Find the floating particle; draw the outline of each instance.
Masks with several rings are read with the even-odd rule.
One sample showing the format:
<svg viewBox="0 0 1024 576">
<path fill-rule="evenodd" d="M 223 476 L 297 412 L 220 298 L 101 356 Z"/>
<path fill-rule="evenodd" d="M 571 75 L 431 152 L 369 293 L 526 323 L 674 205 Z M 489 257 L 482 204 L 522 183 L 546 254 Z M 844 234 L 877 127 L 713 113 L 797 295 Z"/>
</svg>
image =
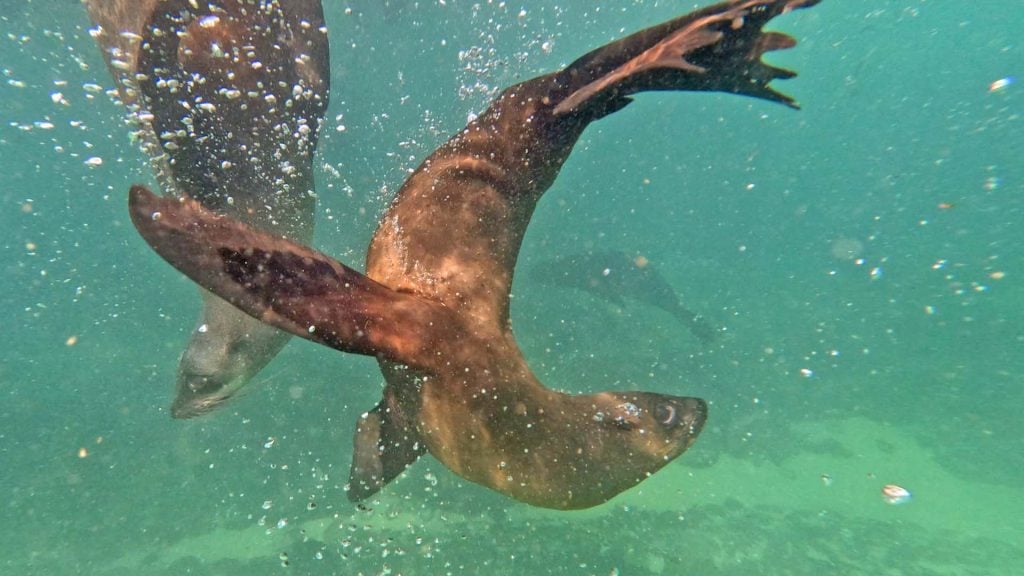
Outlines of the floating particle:
<svg viewBox="0 0 1024 576">
<path fill-rule="evenodd" d="M 102 166 L 104 160 L 100 157 L 94 157 L 87 158 L 84 162 L 87 166 L 92 167 L 97 167 Z"/>
<path fill-rule="evenodd" d="M 881 267 L 875 267 L 871 269 L 869 275 L 871 280 L 878 280 L 882 278 L 883 272 Z"/>
<path fill-rule="evenodd" d="M 800 368 L 800 373 L 803 377 L 808 378 L 813 377 L 814 375 L 814 371 L 808 368 Z"/>
<path fill-rule="evenodd" d="M 883 499 L 887 504 L 894 505 L 904 504 L 910 500 L 912 496 L 908 490 L 898 485 L 892 484 L 888 484 L 883 487 L 881 491 Z"/>
<path fill-rule="evenodd" d="M 994 271 L 989 274 L 990 278 L 994 280 L 1001 280 L 1005 278 L 1006 277 L 1006 273 L 1002 271 Z"/>
<path fill-rule="evenodd" d="M 857 259 L 861 256 L 865 249 L 864 242 L 853 238 L 838 238 L 832 242 L 830 249 L 830 253 L 833 258 L 840 260 L 852 261 Z"/>
<path fill-rule="evenodd" d="M 77 344 L 78 338 L 76 335 L 71 335 L 73 336 L 68 337 L 65 343 L 65 345 L 69 347 L 73 346 Z"/>
<path fill-rule="evenodd" d="M 1010 76 L 1006 76 L 1008 77 L 1001 78 L 992 82 L 989 87 L 989 93 L 995 93 L 1002 92 L 1014 83 L 1015 79 Z"/>
<path fill-rule="evenodd" d="M 88 457 L 89 455 L 87 448 L 83 447 L 80 447 L 77 453 L 78 457 L 78 458 L 83 459 Z"/>
<path fill-rule="evenodd" d="M 826 473 L 822 473 L 820 477 L 822 482 L 825 487 L 829 487 L 833 484 L 833 480 L 832 476 Z"/>
</svg>

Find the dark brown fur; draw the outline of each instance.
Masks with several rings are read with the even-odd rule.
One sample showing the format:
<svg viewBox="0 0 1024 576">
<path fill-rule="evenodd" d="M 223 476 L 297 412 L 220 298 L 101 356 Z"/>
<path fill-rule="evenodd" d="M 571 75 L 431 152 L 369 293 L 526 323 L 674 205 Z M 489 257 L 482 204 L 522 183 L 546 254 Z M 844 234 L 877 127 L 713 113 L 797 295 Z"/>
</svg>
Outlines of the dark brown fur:
<svg viewBox="0 0 1024 576">
<path fill-rule="evenodd" d="M 234 0 L 192 3 L 187 0 L 86 0 L 86 7 L 97 26 L 95 35 L 130 113 L 165 195 L 194 197 L 208 208 L 254 226 L 305 243 L 312 239 L 315 205 L 312 163 L 318 131 L 327 103 L 329 75 L 327 39 L 319 0 L 291 0 L 273 5 Z M 289 335 L 249 317 L 215 295 L 202 290 L 204 308 L 178 367 L 177 394 L 170 412 L 176 417 L 193 417 L 210 411 L 237 393 L 284 347 Z"/>
<path fill-rule="evenodd" d="M 350 494 L 358 500 L 377 491 L 426 450 L 461 476 L 528 503 L 560 509 L 591 507 L 642 481 L 687 449 L 698 435 L 706 418 L 706 405 L 699 399 L 640 392 L 603 392 L 586 395 L 563 394 L 546 388 L 531 374 L 509 326 L 509 291 L 522 238 L 537 202 L 555 178 L 581 132 L 590 123 L 629 104 L 629 95 L 643 90 L 717 90 L 740 93 L 794 105 L 792 100 L 766 87 L 769 81 L 794 75 L 760 62 L 765 51 L 790 47 L 794 42 L 788 36 L 760 31 L 765 22 L 783 12 L 816 4 L 818 0 L 738 0 L 713 6 L 638 33 L 590 53 L 563 70 L 510 87 L 483 114 L 432 154 L 407 181 L 380 223 L 369 250 L 365 276 L 316 251 L 214 215 L 195 202 L 157 198 L 141 187 L 133 187 L 130 202 L 133 223 L 158 253 L 194 280 L 252 315 L 279 328 L 338 349 L 377 356 L 388 384 L 381 404 L 358 422 Z"/>
</svg>

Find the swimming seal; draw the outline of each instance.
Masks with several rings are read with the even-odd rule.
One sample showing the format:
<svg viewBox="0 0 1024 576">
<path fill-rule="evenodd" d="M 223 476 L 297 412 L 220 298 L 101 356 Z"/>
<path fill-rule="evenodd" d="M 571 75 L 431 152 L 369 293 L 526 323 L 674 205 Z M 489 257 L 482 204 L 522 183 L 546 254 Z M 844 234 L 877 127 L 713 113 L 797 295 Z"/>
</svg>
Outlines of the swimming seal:
<svg viewBox="0 0 1024 576">
<path fill-rule="evenodd" d="M 328 42 L 319 0 L 255 3 L 243 0 L 223 0 L 213 3 L 178 0 L 86 0 L 86 6 L 96 26 L 93 31 L 132 118 L 165 195 L 194 198 L 208 208 L 274 234 L 302 242 L 311 242 L 316 215 L 312 164 L 319 128 L 328 103 L 329 81 Z M 205 414 L 238 393 L 283 347 L 290 336 L 255 320 L 209 292 L 202 290 L 203 309 L 179 365 L 172 415 L 181 419 Z"/>
<path fill-rule="evenodd" d="M 625 306 L 627 299 L 658 308 L 668 313 L 704 345 L 714 344 L 721 330 L 709 322 L 703 315 L 684 306 L 680 296 L 664 276 L 644 257 L 634 257 L 619 251 L 598 250 L 583 253 L 563 254 L 551 259 L 536 263 L 529 269 L 529 276 L 534 282 L 544 285 L 570 288 L 586 292 L 621 307 Z"/>
<path fill-rule="evenodd" d="M 349 496 L 357 500 L 373 494 L 427 450 L 456 474 L 524 502 L 557 510 L 596 506 L 645 479 L 687 450 L 706 423 L 707 405 L 700 399 L 643 392 L 609 391 L 583 395 L 564 394 L 544 387 L 531 372 L 513 336 L 509 320 L 509 292 L 522 238 L 538 201 L 554 180 L 586 125 L 629 105 L 631 94 L 648 90 L 725 91 L 796 106 L 793 100 L 769 87 L 770 81 L 795 75 L 760 61 L 765 52 L 794 46 L 793 38 L 761 29 L 775 15 L 817 4 L 819 0 L 736 0 L 711 6 L 639 32 L 587 54 L 564 69 L 508 88 L 477 118 L 429 156 L 407 180 L 382 218 L 370 245 L 364 275 L 309 247 L 214 214 L 195 201 L 157 197 L 139 185 L 129 191 L 129 208 L 135 227 L 156 252 L 190 278 L 253 316 L 286 331 L 342 351 L 376 356 L 387 382 L 381 403 L 358 420 Z"/>
</svg>

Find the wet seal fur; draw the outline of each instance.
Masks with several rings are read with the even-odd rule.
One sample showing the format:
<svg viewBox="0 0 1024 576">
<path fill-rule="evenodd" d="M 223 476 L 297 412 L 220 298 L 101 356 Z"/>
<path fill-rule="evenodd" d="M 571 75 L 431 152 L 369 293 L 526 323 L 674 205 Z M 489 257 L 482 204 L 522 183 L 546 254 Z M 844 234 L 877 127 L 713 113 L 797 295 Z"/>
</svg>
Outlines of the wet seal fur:
<svg viewBox="0 0 1024 576">
<path fill-rule="evenodd" d="M 214 3 L 179 0 L 84 0 L 95 27 L 92 32 L 101 49 L 165 195 L 194 198 L 208 208 L 268 232 L 303 242 L 311 242 L 316 214 L 312 164 L 319 128 L 328 103 L 329 83 L 328 42 L 319 0 L 290 0 L 280 3 L 259 4 L 242 0 L 220 0 Z M 212 293 L 202 290 L 203 310 L 179 363 L 175 398 L 170 413 L 179 419 L 208 413 L 239 392 L 286 345 L 289 335 L 246 315 Z"/>
<path fill-rule="evenodd" d="M 586 125 L 630 104 L 630 94 L 648 90 L 726 91 L 796 106 L 792 99 L 769 88 L 770 81 L 795 75 L 760 61 L 765 52 L 794 46 L 793 38 L 761 29 L 776 15 L 817 4 L 818 0 L 736 0 L 712 6 L 639 32 L 587 54 L 563 70 L 518 84 L 504 91 L 487 110 L 428 157 L 408 179 L 381 220 L 370 247 L 364 275 L 313 249 L 210 212 L 195 201 L 160 198 L 138 185 L 130 191 L 130 215 L 139 232 L 161 256 L 192 279 L 253 316 L 286 331 L 342 351 L 376 356 L 387 382 L 382 402 L 358 421 L 349 496 L 357 500 L 372 495 L 426 451 L 462 477 L 533 505 L 572 510 L 597 505 L 644 480 L 685 451 L 695 441 L 706 419 L 707 405 L 700 399 L 641 392 L 610 391 L 584 395 L 565 394 L 544 387 L 531 372 L 516 343 L 509 322 L 509 292 L 521 241 L 536 204 L 555 178 Z"/>
</svg>

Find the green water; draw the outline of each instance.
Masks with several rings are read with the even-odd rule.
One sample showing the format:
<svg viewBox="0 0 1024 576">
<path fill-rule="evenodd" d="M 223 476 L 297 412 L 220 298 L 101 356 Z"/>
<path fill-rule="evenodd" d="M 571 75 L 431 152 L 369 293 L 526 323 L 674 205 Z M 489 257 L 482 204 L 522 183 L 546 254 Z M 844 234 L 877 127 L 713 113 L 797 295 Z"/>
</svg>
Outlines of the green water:
<svg viewBox="0 0 1024 576">
<path fill-rule="evenodd" d="M 644 256 L 683 295 L 686 305 L 728 329 L 716 345 L 704 348 L 665 312 L 635 303 L 616 304 L 579 292 L 516 280 L 512 312 L 519 341 L 541 380 L 563 390 L 638 389 L 699 396 L 712 403 L 708 426 L 692 449 L 656 476 L 600 508 L 572 513 L 537 510 L 464 482 L 427 456 L 360 510 L 344 498 L 354 420 L 378 401 L 382 381 L 374 362 L 295 341 L 261 374 L 251 392 L 210 417 L 177 422 L 168 415 L 177 360 L 199 308 L 192 284 L 152 254 L 128 223 L 124 195 L 131 182 L 152 181 L 147 163 L 129 140 L 121 108 L 91 86 L 113 87 L 77 1 L 0 2 L 0 218 L 3 282 L 0 294 L 0 573 L 21 575 L 504 574 L 997 575 L 1018 573 L 1024 559 L 1024 317 L 1024 254 L 1019 227 L 1024 217 L 1024 51 L 1019 0 L 968 2 L 909 0 L 831 1 L 772 23 L 800 40 L 800 47 L 771 59 L 802 74 L 779 86 L 802 102 L 802 112 L 728 95 L 658 93 L 591 127 L 536 214 L 522 251 L 521 269 L 573 251 L 614 250 Z M 318 246 L 357 267 L 380 213 L 405 174 L 501 87 L 566 63 L 593 46 L 691 9 L 692 2 L 622 0 L 594 3 L 391 2 L 326 0 L 335 88 L 318 159 Z M 892 482 L 914 493 L 906 505 L 886 505 L 879 490 Z M 1022 79 L 994 92 L 989 85 L 1004 76 Z"/>
</svg>

